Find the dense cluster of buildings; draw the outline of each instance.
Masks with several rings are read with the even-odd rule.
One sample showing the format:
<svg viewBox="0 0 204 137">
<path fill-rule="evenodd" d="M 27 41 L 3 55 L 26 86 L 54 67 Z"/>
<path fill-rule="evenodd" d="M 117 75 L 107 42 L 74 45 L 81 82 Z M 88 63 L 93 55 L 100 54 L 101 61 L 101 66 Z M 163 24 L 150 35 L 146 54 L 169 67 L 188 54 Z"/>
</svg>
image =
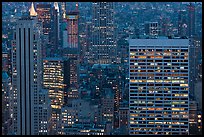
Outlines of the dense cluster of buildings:
<svg viewBox="0 0 204 137">
<path fill-rule="evenodd" d="M 158 3 L 154 2 L 144 3 L 143 2 L 130 4 L 126 2 L 122 3 L 106 2 L 81 3 L 75 2 L 49 2 L 23 3 L 18 6 L 23 10 L 6 10 L 2 17 L 4 26 L 2 32 L 2 134 L 7 135 L 128 135 L 163 134 L 170 135 L 189 135 L 202 134 L 202 57 L 202 41 L 199 27 L 202 3 Z M 3 3 L 3 8 L 11 7 L 14 3 Z M 149 17 L 149 12 L 156 12 L 153 16 Z M 176 18 L 171 17 L 177 14 Z"/>
</svg>

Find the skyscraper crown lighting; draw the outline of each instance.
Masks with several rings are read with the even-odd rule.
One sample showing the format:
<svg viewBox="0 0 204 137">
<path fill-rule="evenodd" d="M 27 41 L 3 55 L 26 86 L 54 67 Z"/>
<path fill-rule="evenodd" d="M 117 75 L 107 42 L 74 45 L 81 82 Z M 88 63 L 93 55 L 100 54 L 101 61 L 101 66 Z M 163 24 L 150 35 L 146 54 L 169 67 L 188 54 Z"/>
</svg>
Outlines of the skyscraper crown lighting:
<svg viewBox="0 0 204 137">
<path fill-rule="evenodd" d="M 37 12 L 35 11 L 33 2 L 32 2 L 30 10 L 30 16 L 37 16 Z"/>
</svg>

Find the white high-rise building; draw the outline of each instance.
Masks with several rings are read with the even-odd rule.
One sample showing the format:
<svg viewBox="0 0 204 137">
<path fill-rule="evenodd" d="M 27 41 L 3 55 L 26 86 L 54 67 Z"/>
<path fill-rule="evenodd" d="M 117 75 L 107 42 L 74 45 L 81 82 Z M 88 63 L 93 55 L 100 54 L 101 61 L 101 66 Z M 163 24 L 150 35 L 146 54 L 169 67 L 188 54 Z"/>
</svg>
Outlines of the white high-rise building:
<svg viewBox="0 0 204 137">
<path fill-rule="evenodd" d="M 12 52 L 13 50 L 12 57 L 12 79 L 13 91 L 15 95 L 16 93 L 18 98 L 14 97 L 14 134 L 21 135 L 33 135 L 38 134 L 40 129 L 39 124 L 39 114 L 40 110 L 39 105 L 40 101 L 39 100 L 39 92 L 42 87 L 42 70 L 41 43 L 42 25 L 37 20 L 37 15 L 32 4 L 30 11 L 30 16 L 25 16 L 18 20 L 14 32 L 14 39 L 12 42 Z"/>
<path fill-rule="evenodd" d="M 129 118 L 129 135 L 144 134 L 163 134 L 176 135 L 189 135 L 189 54 L 189 39 L 177 39 L 159 38 L 157 39 L 129 39 L 129 76 L 130 80 L 129 87 L 129 109 L 130 113 Z"/>
</svg>

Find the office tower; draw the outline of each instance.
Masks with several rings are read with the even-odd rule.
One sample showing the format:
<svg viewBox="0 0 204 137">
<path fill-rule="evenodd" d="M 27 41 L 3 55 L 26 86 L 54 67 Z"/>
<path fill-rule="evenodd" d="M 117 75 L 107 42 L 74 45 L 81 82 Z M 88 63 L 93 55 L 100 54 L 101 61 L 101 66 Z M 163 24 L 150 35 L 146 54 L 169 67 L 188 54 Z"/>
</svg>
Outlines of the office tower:
<svg viewBox="0 0 204 137">
<path fill-rule="evenodd" d="M 97 64 L 110 64 L 116 62 L 116 43 L 114 27 L 114 3 L 112 2 L 93 2 L 92 5 L 93 11 L 92 9 L 93 14 L 92 19 L 92 45 L 90 48 L 90 54 L 91 58 L 90 63 Z"/>
<path fill-rule="evenodd" d="M 62 45 L 63 48 L 68 48 L 68 33 L 67 28 L 63 28 L 62 31 L 63 42 Z"/>
<path fill-rule="evenodd" d="M 158 36 L 159 34 L 159 29 L 158 22 L 145 22 L 144 26 L 145 24 L 144 28 L 145 26 L 145 34 L 151 37 L 151 36 L 155 37 L 153 36 Z"/>
<path fill-rule="evenodd" d="M 121 103 L 120 101 L 119 116 L 119 125 L 120 133 L 118 134 L 122 135 L 126 135 L 129 134 L 128 131 L 128 123 L 129 109 L 128 101 L 122 101 Z"/>
<path fill-rule="evenodd" d="M 90 54 L 89 50 L 91 45 L 91 31 L 92 23 L 90 22 L 86 22 L 85 25 L 85 34 L 84 43 L 81 43 L 80 50 L 81 48 L 81 54 L 80 52 L 81 56 L 81 62 L 85 62 L 85 61 L 89 60 L 89 52 Z"/>
<path fill-rule="evenodd" d="M 69 82 L 69 78 L 67 70 L 69 69 L 68 66 L 68 62 L 66 59 L 55 57 L 45 58 L 43 61 L 44 70 L 43 73 L 43 80 L 44 88 L 48 89 L 49 91 L 49 97 L 51 98 L 52 102 L 52 108 L 56 108 L 60 109 L 64 102 L 64 90 L 67 86 L 68 87 Z"/>
<path fill-rule="evenodd" d="M 12 129 L 11 125 L 12 127 L 13 111 L 13 96 L 12 92 L 11 79 L 5 71 L 3 71 L 2 74 L 2 135 L 9 135 L 9 132 L 10 134 Z"/>
<path fill-rule="evenodd" d="M 188 35 L 189 37 L 194 36 L 195 36 L 195 6 L 191 1 L 190 4 L 187 6 L 188 10 Z"/>
<path fill-rule="evenodd" d="M 66 17 L 67 21 L 67 30 L 64 31 L 65 34 L 67 31 L 67 38 L 64 37 L 64 43 L 63 48 L 64 46 L 63 53 L 62 52 L 64 58 L 65 57 L 69 59 L 69 64 L 70 64 L 69 68 L 70 80 L 70 86 L 75 87 L 79 86 L 78 85 L 78 80 L 79 58 L 79 45 L 78 36 L 79 38 L 78 29 L 78 21 L 79 17 L 78 4 L 76 4 L 76 10 L 68 12 Z M 66 39 L 67 41 L 67 42 L 65 41 Z"/>
<path fill-rule="evenodd" d="M 38 20 L 42 22 L 43 24 L 43 34 L 45 35 L 49 35 L 49 34 L 51 30 L 51 4 L 38 4 L 36 9 L 38 16 Z"/>
<path fill-rule="evenodd" d="M 114 95 L 111 89 L 109 88 L 105 88 L 107 89 L 103 89 L 105 90 L 105 94 L 103 98 L 101 99 L 102 103 L 100 104 L 102 104 L 101 108 L 102 116 L 102 121 L 104 121 L 106 125 L 106 127 L 110 127 L 105 129 L 107 130 L 106 131 L 107 135 L 109 135 L 113 132 L 114 122 Z"/>
<path fill-rule="evenodd" d="M 185 10 L 180 10 L 178 14 L 178 36 L 182 37 L 183 36 L 187 36 L 188 30 L 187 32 L 188 29 L 188 25 L 187 18 L 188 20 L 187 15 L 187 11 Z"/>
<path fill-rule="evenodd" d="M 76 9 L 77 10 L 68 12 L 66 17 L 67 21 L 67 31 L 68 35 L 67 33 L 68 37 L 67 39 L 68 41 L 68 48 L 72 49 L 76 49 L 80 48 L 78 46 L 78 36 L 79 38 L 78 34 L 79 36 L 78 31 L 78 24 L 79 16 L 78 5 L 76 5 Z"/>
<path fill-rule="evenodd" d="M 190 135 L 194 135 L 197 134 L 198 130 L 197 132 L 197 102 L 195 101 L 189 101 L 189 133 Z"/>
<path fill-rule="evenodd" d="M 129 86 L 129 109 L 130 113 L 129 118 L 129 135 L 140 134 L 159 134 L 182 135 L 188 135 L 189 133 L 189 75 L 189 48 L 189 39 L 177 39 L 159 38 L 157 39 L 129 39 L 129 79 L 130 77 Z"/>
<path fill-rule="evenodd" d="M 34 135 L 38 134 L 39 128 L 38 122 L 39 124 L 39 110 L 38 106 L 39 102 L 38 98 L 41 87 L 42 81 L 42 72 L 41 49 L 41 34 L 42 32 L 41 23 L 38 22 L 36 16 L 37 15 L 34 10 L 30 10 L 30 16 L 25 16 L 18 20 L 14 32 L 14 38 L 12 42 L 12 52 L 13 50 L 12 59 L 12 79 L 13 91 L 15 95 L 17 92 L 17 106 L 14 102 L 14 134 L 23 135 Z"/>
<path fill-rule="evenodd" d="M 48 4 L 44 3 L 42 4 L 37 4 L 37 8 L 36 9 L 38 16 L 38 21 L 42 22 L 43 26 L 43 35 L 44 33 L 43 37 L 44 37 L 43 43 L 44 43 L 42 51 L 43 53 L 43 57 L 50 56 L 49 53 L 50 55 L 51 45 L 48 44 L 50 43 L 52 38 L 50 32 L 51 34 L 51 4 Z"/>
<path fill-rule="evenodd" d="M 51 134 L 57 134 L 58 130 L 60 127 L 60 122 L 59 120 L 61 108 L 64 103 L 64 95 L 67 94 L 67 86 L 69 81 L 68 78 L 67 65 L 68 65 L 67 61 L 61 58 L 54 57 L 52 58 L 45 58 L 43 61 L 44 70 L 43 79 L 44 88 L 48 90 L 49 90 L 49 98 L 51 99 L 52 115 L 52 129 Z M 66 101 L 67 100 L 66 98 L 68 97 L 65 97 Z"/>
<path fill-rule="evenodd" d="M 68 105 L 68 106 L 72 104 L 72 101 L 78 99 L 79 97 L 79 93 L 77 89 L 77 88 L 72 87 L 70 88 L 69 88 L 67 92 L 65 93 L 67 93 L 66 96 L 67 100 L 66 101 L 66 105 Z"/>
<path fill-rule="evenodd" d="M 51 36 L 50 43 L 51 41 L 50 45 L 51 44 L 50 50 L 51 48 L 50 55 L 51 56 L 55 56 L 55 55 L 60 53 L 58 53 L 59 49 L 60 46 L 59 45 L 60 36 L 59 27 L 60 27 L 59 23 L 59 19 L 60 17 L 58 3 L 56 2 L 54 2 L 54 7 L 51 8 L 51 25 L 50 38 Z"/>
<path fill-rule="evenodd" d="M 63 57 L 68 58 L 68 68 L 67 72 L 69 79 L 66 80 L 69 80 L 68 88 L 73 87 L 77 88 L 78 87 L 79 75 L 79 63 L 78 56 L 79 58 L 78 54 L 76 54 L 75 50 L 64 49 L 63 52 Z"/>
<path fill-rule="evenodd" d="M 202 42 L 201 44 L 202 40 L 201 39 L 196 37 L 192 37 L 193 38 L 190 38 L 189 55 L 189 80 L 190 78 L 189 83 L 189 93 L 193 96 L 192 100 L 193 98 L 194 100 L 197 95 L 195 94 L 198 94 L 196 90 L 195 92 L 195 85 L 198 81 L 199 73 L 199 57 L 200 59 L 202 55 L 201 50 L 202 52 Z"/>
<path fill-rule="evenodd" d="M 40 120 L 39 125 L 40 129 L 39 130 L 39 135 L 49 135 L 51 133 L 52 123 L 50 122 L 51 120 L 51 99 L 50 101 L 48 94 L 49 96 L 49 93 L 47 89 L 41 89 L 39 92 L 39 112 L 40 110 L 39 117 L 39 122 Z"/>
</svg>

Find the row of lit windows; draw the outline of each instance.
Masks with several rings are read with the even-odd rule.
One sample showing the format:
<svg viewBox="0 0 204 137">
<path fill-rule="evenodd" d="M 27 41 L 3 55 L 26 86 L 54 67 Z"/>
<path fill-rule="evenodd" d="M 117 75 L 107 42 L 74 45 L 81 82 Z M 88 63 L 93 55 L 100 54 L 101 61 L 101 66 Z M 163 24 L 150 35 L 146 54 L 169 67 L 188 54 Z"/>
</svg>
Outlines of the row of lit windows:
<svg viewBox="0 0 204 137">
<path fill-rule="evenodd" d="M 178 86 L 184 87 L 188 87 L 188 84 L 181 84 L 175 83 L 177 84 L 173 83 L 168 84 L 156 83 L 138 83 L 132 84 L 134 83 L 130 83 L 130 88 L 132 86 L 142 86 L 140 87 L 148 85 L 149 86 L 153 85 L 152 86 L 176 86 L 174 87 Z M 48 82 L 47 84 L 49 84 Z M 137 87 L 135 87 L 135 88 L 136 88 Z M 173 87 L 172 87 L 172 88 L 173 88 Z"/>
<path fill-rule="evenodd" d="M 144 63 L 148 62 L 146 63 L 151 62 L 155 62 L 160 63 L 167 62 L 171 62 L 175 63 L 178 62 L 179 63 L 188 62 L 188 60 L 186 59 L 170 59 L 172 60 L 168 59 L 161 59 L 163 60 L 159 59 L 149 59 L 143 60 L 139 59 L 141 60 L 134 59 L 130 59 L 130 62 L 146 62 Z M 134 64 L 129 64 L 132 65 Z"/>
<path fill-rule="evenodd" d="M 170 70 L 168 69 L 173 69 L 171 70 L 176 69 L 174 71 L 184 70 L 188 70 L 188 66 L 184 65 L 176 66 L 167 66 L 163 65 L 159 66 L 153 66 L 142 65 L 138 66 L 130 66 L 130 72 L 134 72 L 134 70 L 146 70 L 144 69 L 151 70 L 157 70 L 157 71 L 161 69 L 161 70 L 163 69 L 167 70 L 166 69 Z"/>
<path fill-rule="evenodd" d="M 188 52 L 165 52 L 167 51 L 161 52 L 151 52 L 153 51 L 149 52 L 147 51 L 145 52 L 130 52 L 130 56 L 134 56 L 137 55 L 135 56 L 142 55 L 147 55 L 145 56 L 156 55 L 169 56 L 173 55 L 171 56 L 178 56 L 183 55 L 188 56 Z"/>
<path fill-rule="evenodd" d="M 188 56 L 184 55 L 186 56 L 130 56 L 130 59 L 138 59 L 136 58 L 141 59 L 149 59 L 147 58 L 152 59 L 173 59 L 171 60 L 176 59 L 188 59 Z"/>
<path fill-rule="evenodd" d="M 153 49 L 152 50 L 150 46 L 147 47 L 143 46 L 136 46 L 138 47 L 134 47 L 134 49 L 130 49 L 130 53 L 134 53 L 134 51 L 141 52 L 148 52 L 152 51 L 150 52 L 158 51 L 163 52 L 161 51 L 166 52 L 171 52 L 169 53 L 174 52 L 188 52 L 188 49 L 185 47 L 167 47 L 169 46 L 162 47 L 156 46 L 158 47 L 151 47 L 155 49 Z M 170 49 L 165 49 L 167 48 L 172 48 Z M 181 49 L 178 49 L 179 48 Z"/>
<path fill-rule="evenodd" d="M 166 116 L 164 115 L 179 115 L 180 113 L 180 116 L 184 116 L 186 118 L 188 116 L 188 112 L 185 112 L 181 111 L 183 112 L 177 111 L 172 111 L 174 112 L 170 111 L 164 111 L 160 114 L 154 114 L 156 113 L 150 114 L 130 114 L 130 120 L 135 120 L 134 117 L 147 117 L 145 118 L 153 117 L 157 117 L 162 115 Z M 170 124 L 172 123 L 168 123 L 166 124 Z"/>
<path fill-rule="evenodd" d="M 188 66 L 188 63 L 178 62 L 171 63 L 170 61 L 170 63 L 164 62 L 158 63 L 154 62 L 152 63 L 143 61 L 143 62 L 130 63 L 130 65 L 133 65 L 138 66 L 136 65 L 143 66 L 141 65 L 147 66 L 145 65 L 151 66 L 155 66 L 160 65 L 164 66 L 165 65 L 169 66 L 174 65 L 172 66 L 178 65 L 183 66 L 181 65 L 186 66 L 184 65 Z M 135 66 L 130 66 L 133 67 Z"/>
<path fill-rule="evenodd" d="M 188 81 L 180 80 L 170 80 L 172 79 L 168 80 L 158 80 L 154 79 L 156 80 L 130 80 L 130 82 L 135 83 L 147 82 L 151 82 L 149 83 L 154 82 L 161 83 L 162 82 L 167 83 L 171 83 L 169 82 L 174 83 L 184 83 Z M 182 86 L 184 85 L 179 85 Z"/>
<path fill-rule="evenodd" d="M 145 80 L 146 81 L 151 80 L 155 80 L 156 83 L 156 80 L 169 80 L 167 81 L 171 80 L 170 81 L 172 80 L 172 82 L 175 81 L 179 81 L 184 82 L 182 81 L 188 82 L 188 77 L 171 77 L 171 75 L 169 76 L 162 76 L 164 77 L 158 76 L 154 76 L 150 77 L 152 76 L 149 76 L 145 77 L 147 76 L 143 77 L 144 76 L 136 77 L 131 77 L 130 79 L 131 85 L 133 83 L 140 82 L 142 82 L 138 80 L 143 80 L 141 81 Z"/>
</svg>

